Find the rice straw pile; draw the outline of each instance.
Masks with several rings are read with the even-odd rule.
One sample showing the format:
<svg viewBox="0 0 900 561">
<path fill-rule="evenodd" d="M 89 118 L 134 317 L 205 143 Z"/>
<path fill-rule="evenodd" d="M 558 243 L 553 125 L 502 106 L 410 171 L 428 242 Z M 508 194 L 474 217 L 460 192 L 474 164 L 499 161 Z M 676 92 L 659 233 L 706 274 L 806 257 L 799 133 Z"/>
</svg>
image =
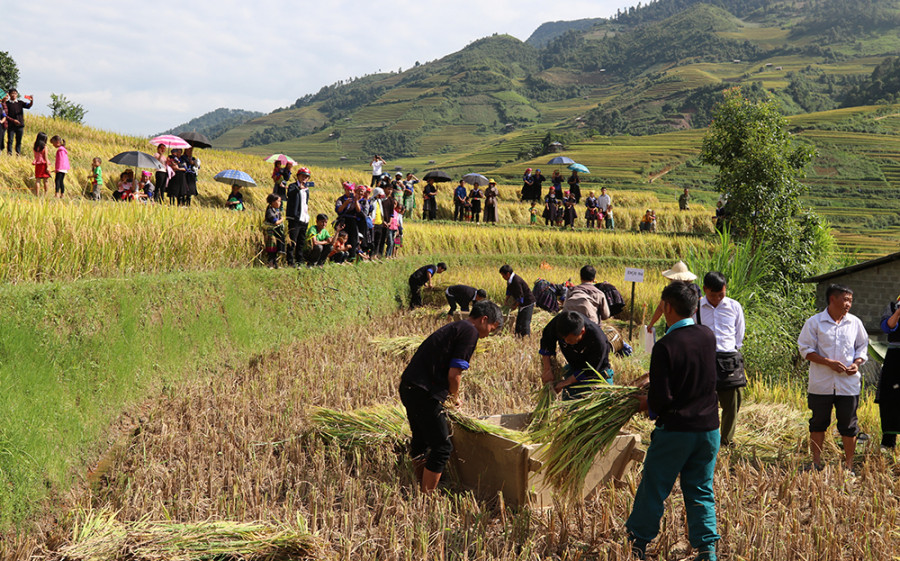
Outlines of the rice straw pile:
<svg viewBox="0 0 900 561">
<path fill-rule="evenodd" d="M 530 438 L 527 433 L 510 429 L 490 423 L 486 423 L 471 417 L 462 414 L 449 407 L 446 411 L 449 419 L 452 423 L 454 427 L 458 427 L 468 432 L 483 434 L 490 434 L 506 438 L 521 443 L 525 443 L 530 442 Z"/>
<path fill-rule="evenodd" d="M 116 520 L 116 512 L 105 510 L 77 513 L 71 544 L 59 550 L 61 558 L 82 561 L 106 561 L 129 560 L 152 561 L 190 561 L 202 559 L 231 559 L 276 561 L 289 559 L 318 558 L 324 553 L 323 546 L 317 538 L 305 532 L 258 523 L 244 523 L 224 521 L 211 521 L 188 523 L 143 520 L 125 523 Z"/>
<path fill-rule="evenodd" d="M 593 390 L 580 399 L 558 402 L 552 407 L 553 419 L 532 435 L 536 441 L 547 443 L 544 454 L 543 476 L 545 480 L 564 496 L 571 498 L 577 497 L 596 456 L 607 450 L 622 428 L 639 410 L 639 402 L 636 397 L 646 391 L 630 386 L 613 386 L 599 383 Z"/>
<path fill-rule="evenodd" d="M 370 338 L 369 342 L 374 345 L 378 352 L 397 357 L 405 358 L 414 354 L 425 339 L 425 336 L 415 335 L 407 336 L 385 337 Z M 475 353 L 482 353 L 489 349 L 494 345 L 496 340 L 491 338 L 480 338 Z"/>
</svg>

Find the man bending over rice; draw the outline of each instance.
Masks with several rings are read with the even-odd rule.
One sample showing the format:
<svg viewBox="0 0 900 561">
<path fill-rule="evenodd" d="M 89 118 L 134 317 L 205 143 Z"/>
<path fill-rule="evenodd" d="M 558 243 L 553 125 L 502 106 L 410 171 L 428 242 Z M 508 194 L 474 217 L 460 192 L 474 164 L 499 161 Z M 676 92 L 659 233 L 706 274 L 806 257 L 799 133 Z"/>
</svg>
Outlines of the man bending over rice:
<svg viewBox="0 0 900 561">
<path fill-rule="evenodd" d="M 492 332 L 502 326 L 503 321 L 500 309 L 496 304 L 485 300 L 474 303 L 468 319 L 450 323 L 440 328 L 423 341 L 402 374 L 399 390 L 402 403 L 406 409 L 412 435 L 410 453 L 421 491 L 430 492 L 437 488 L 442 473 L 452 451 L 448 424 L 443 403 L 449 399 L 451 406 L 458 407 L 461 402 L 459 388 L 462 372 L 468 368 L 479 338 L 488 336 Z"/>
</svg>

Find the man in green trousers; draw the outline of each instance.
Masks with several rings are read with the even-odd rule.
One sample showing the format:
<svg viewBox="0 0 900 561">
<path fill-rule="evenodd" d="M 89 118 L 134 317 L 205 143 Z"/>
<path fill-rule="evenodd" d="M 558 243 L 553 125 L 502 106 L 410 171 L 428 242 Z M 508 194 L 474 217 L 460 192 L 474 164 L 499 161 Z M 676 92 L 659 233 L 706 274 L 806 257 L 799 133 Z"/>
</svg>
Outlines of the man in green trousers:
<svg viewBox="0 0 900 561">
<path fill-rule="evenodd" d="M 657 536 L 665 502 L 679 476 L 684 499 L 690 544 L 698 553 L 696 560 L 716 561 L 715 544 L 720 538 L 717 532 L 713 476 L 720 441 L 718 408 L 716 390 L 716 338 L 709 328 L 695 324 L 693 317 L 698 301 L 695 290 L 689 283 L 673 282 L 662 291 L 662 310 L 669 327 L 665 335 L 654 346 L 651 354 L 648 393 L 641 406 L 657 421 L 644 464 L 642 477 L 626 527 L 634 555 L 643 560 L 647 545 Z"/>
</svg>

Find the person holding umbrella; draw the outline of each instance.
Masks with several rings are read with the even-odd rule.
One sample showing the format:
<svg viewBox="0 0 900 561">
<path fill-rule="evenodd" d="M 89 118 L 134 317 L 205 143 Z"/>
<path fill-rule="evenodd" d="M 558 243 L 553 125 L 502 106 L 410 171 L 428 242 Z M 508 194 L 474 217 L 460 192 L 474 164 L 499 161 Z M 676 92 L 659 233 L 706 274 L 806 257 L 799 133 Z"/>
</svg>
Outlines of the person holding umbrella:
<svg viewBox="0 0 900 561">
<path fill-rule="evenodd" d="M 166 192 L 168 177 L 166 147 L 163 143 L 157 146 L 157 151 L 153 156 L 159 163 L 160 167 L 155 174 L 155 187 L 156 185 L 155 196 L 157 202 L 163 202 Z"/>
<path fill-rule="evenodd" d="M 423 189 L 423 220 L 434 220 L 436 217 L 437 204 L 436 206 L 436 194 L 438 189 L 433 178 L 426 177 L 426 184 Z"/>
<path fill-rule="evenodd" d="M 197 186 L 197 173 L 199 166 L 199 160 L 193 156 L 193 146 L 185 149 L 181 157 L 181 161 L 182 165 L 185 169 L 185 191 L 183 196 L 178 202 L 184 206 L 190 206 L 192 197 L 198 195 Z"/>
<path fill-rule="evenodd" d="M 166 189 L 166 193 L 169 199 L 170 204 L 179 204 L 183 199 L 187 190 L 186 183 L 186 170 L 182 162 L 182 149 L 176 148 L 171 150 L 166 164 L 173 172 L 169 178 Z"/>
<path fill-rule="evenodd" d="M 472 221 L 479 224 L 482 210 L 482 198 L 484 198 L 484 194 L 480 188 L 479 183 L 474 183 L 472 188 L 468 195 L 471 203 Z"/>
<path fill-rule="evenodd" d="M 577 169 L 573 169 L 571 174 L 567 181 L 569 188 L 570 193 L 576 198 L 576 204 L 580 199 L 581 195 L 580 186 L 580 180 Z"/>
<path fill-rule="evenodd" d="M 309 190 L 307 183 L 310 177 L 310 170 L 302 166 L 296 173 L 296 182 L 290 184 L 287 188 L 287 200 L 285 210 L 288 227 L 288 235 L 287 260 L 288 266 L 300 266 L 303 262 L 304 238 L 309 226 Z"/>
</svg>

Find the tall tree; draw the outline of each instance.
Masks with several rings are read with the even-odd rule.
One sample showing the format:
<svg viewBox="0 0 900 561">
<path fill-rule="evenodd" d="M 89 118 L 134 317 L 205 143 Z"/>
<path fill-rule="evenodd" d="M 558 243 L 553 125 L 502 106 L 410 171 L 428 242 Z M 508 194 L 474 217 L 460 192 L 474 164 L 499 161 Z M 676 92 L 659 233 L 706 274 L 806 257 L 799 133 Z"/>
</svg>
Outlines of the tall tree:
<svg viewBox="0 0 900 561">
<path fill-rule="evenodd" d="M 12 88 L 17 87 L 19 78 L 19 71 L 15 62 L 8 52 L 0 51 L 0 89 L 7 91 Z"/>
<path fill-rule="evenodd" d="M 51 101 L 49 105 L 52 113 L 52 117 L 66 120 L 78 123 L 81 123 L 86 112 L 82 105 L 69 101 L 64 95 L 60 94 L 50 93 Z"/>
<path fill-rule="evenodd" d="M 704 163 L 719 166 L 715 181 L 716 189 L 726 197 L 729 222 L 733 232 L 748 242 L 754 252 L 763 251 L 768 254 L 767 261 L 775 272 L 793 278 L 807 274 L 821 247 L 823 233 L 817 217 L 802 207 L 800 197 L 807 189 L 800 180 L 805 176 L 805 168 L 816 154 L 812 145 L 799 142 L 788 133 L 787 122 L 772 99 L 754 102 L 746 99 L 737 88 L 724 92 L 724 100 L 714 109 L 713 122 L 703 140 L 701 158 Z"/>
</svg>

